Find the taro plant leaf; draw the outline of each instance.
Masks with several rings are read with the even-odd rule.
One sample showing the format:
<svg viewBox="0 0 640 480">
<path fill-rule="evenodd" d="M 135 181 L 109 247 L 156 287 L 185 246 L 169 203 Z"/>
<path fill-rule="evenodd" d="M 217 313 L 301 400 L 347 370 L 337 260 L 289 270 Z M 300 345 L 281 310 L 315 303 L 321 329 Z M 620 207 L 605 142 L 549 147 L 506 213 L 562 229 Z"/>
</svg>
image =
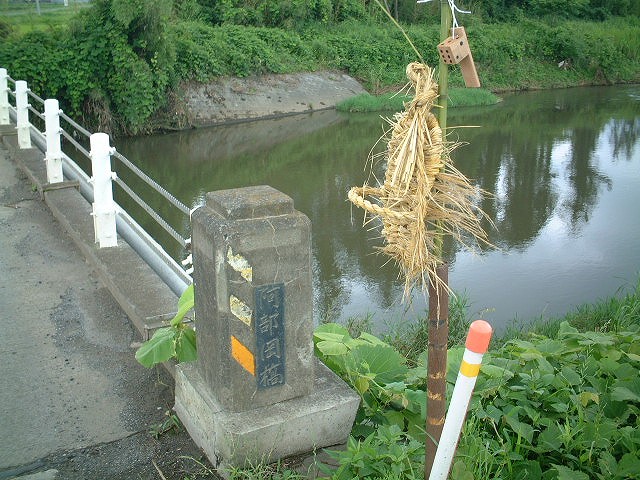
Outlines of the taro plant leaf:
<svg viewBox="0 0 640 480">
<path fill-rule="evenodd" d="M 316 343 L 316 348 L 322 355 L 327 356 L 338 355 L 342 355 L 347 354 L 348 350 L 347 346 L 343 343 L 338 342 L 329 340 L 323 340 Z"/>
<path fill-rule="evenodd" d="M 363 344 L 356 347 L 351 350 L 351 361 L 353 366 L 359 370 L 364 367 L 364 369 L 375 375 L 376 382 L 381 383 L 390 383 L 401 380 L 408 371 L 404 357 L 400 354 L 392 347 L 386 344 L 378 345 L 369 345 Z"/>
<path fill-rule="evenodd" d="M 165 327 L 157 330 L 154 334 L 151 339 L 144 343 L 136 352 L 135 356 L 136 360 L 144 366 L 148 368 L 158 363 L 166 361 L 175 356 L 176 352 L 175 343 L 176 345 L 176 329 L 169 327 Z"/>
<path fill-rule="evenodd" d="M 197 359 L 196 336 L 195 331 L 191 328 L 187 326 L 184 326 L 178 330 L 175 343 L 175 356 L 179 362 L 185 362 L 194 361 Z"/>
<path fill-rule="evenodd" d="M 447 382 L 452 385 L 456 382 L 459 371 L 460 366 L 464 352 L 464 347 L 455 347 L 450 349 L 447 353 Z"/>
</svg>

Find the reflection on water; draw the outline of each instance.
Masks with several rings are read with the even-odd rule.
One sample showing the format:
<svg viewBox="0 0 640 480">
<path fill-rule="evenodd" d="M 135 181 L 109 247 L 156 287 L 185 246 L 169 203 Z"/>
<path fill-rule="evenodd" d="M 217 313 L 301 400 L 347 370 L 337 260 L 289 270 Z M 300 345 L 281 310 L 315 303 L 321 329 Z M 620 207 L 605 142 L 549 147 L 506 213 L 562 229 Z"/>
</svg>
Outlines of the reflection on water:
<svg viewBox="0 0 640 480">
<path fill-rule="evenodd" d="M 640 200 L 640 86 L 627 86 L 611 88 L 586 88 L 512 95 L 492 108 L 450 110 L 449 125 L 481 127 L 451 129 L 448 138 L 467 143 L 452 154 L 457 167 L 494 196 L 482 201 L 482 207 L 494 221 L 497 229 L 490 229 L 490 241 L 499 248 L 471 254 L 448 242 L 445 253 L 451 265 L 450 282 L 453 290 L 469 294 L 472 310 L 500 327 L 515 317 L 522 319 L 560 314 L 578 304 L 610 295 L 620 286 L 634 282 L 640 269 L 640 224 L 636 206 Z M 373 253 L 380 241 L 378 232 L 362 228 L 362 213 L 345 201 L 350 186 L 362 184 L 368 176 L 365 167 L 366 157 L 382 132 L 384 122 L 376 115 L 344 115 L 331 111 L 280 119 L 118 141 L 117 148 L 188 205 L 198 205 L 206 191 L 267 183 L 294 198 L 295 207 L 309 216 L 313 225 L 313 260 L 316 320 L 342 320 L 371 313 L 379 329 L 387 323 L 411 320 L 425 312 L 425 300 L 419 292 L 408 307 L 401 304 L 402 282 L 395 267 Z M 179 229 L 187 230 L 186 219 L 168 210 L 162 214 Z M 128 209 L 134 209 L 121 194 L 118 199 Z"/>
</svg>

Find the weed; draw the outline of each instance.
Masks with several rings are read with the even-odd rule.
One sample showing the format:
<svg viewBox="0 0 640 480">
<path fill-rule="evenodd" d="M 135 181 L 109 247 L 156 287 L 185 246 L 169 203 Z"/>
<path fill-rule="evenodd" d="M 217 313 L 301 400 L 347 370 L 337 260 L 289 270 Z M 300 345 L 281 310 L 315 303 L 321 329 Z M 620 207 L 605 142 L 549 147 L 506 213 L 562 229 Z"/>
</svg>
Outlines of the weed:
<svg viewBox="0 0 640 480">
<path fill-rule="evenodd" d="M 246 468 L 229 467 L 229 475 L 232 480 L 259 480 L 263 479 L 282 480 L 302 480 L 306 478 L 299 473 L 290 469 L 286 462 L 279 461 L 271 464 L 263 463 L 252 465 Z"/>
<path fill-rule="evenodd" d="M 166 418 L 159 423 L 151 426 L 149 432 L 150 435 L 157 439 L 169 432 L 177 433 L 183 428 L 180 421 L 176 414 L 171 412 L 172 411 L 168 410 L 163 414 Z"/>
</svg>

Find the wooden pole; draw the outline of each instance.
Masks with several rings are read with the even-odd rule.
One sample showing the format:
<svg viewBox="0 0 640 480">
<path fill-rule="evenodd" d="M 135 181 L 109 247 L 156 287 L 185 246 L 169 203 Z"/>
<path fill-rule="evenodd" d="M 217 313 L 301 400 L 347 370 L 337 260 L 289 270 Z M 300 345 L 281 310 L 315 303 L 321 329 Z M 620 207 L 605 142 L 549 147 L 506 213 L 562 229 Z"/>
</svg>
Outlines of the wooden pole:
<svg viewBox="0 0 640 480">
<path fill-rule="evenodd" d="M 425 447 L 425 466 L 424 479 L 428 480 L 432 469 L 438 443 L 440 439 L 445 418 L 446 410 L 446 382 L 447 348 L 449 332 L 449 322 L 448 264 L 443 263 L 436 270 L 436 278 L 429 278 L 428 357 L 426 438 Z M 440 107 L 438 117 L 444 140 L 447 126 L 448 67 L 441 59 L 439 63 L 439 74 L 438 79 Z M 440 37 L 441 41 L 449 37 L 452 21 L 451 11 L 447 0 L 441 0 L 441 22 Z M 438 228 L 436 243 L 436 255 L 441 257 L 443 253 L 442 229 Z"/>
<path fill-rule="evenodd" d="M 426 431 L 427 435 L 425 446 L 425 480 L 429 479 L 438 443 L 440 439 L 444 423 L 446 411 L 446 384 L 447 346 L 449 334 L 449 296 L 447 287 L 436 284 L 438 280 L 448 286 L 448 264 L 444 263 L 437 268 L 436 273 L 438 279 L 431 277 L 428 292 L 429 296 L 428 339 L 427 406 Z"/>
<path fill-rule="evenodd" d="M 443 133 L 443 138 L 446 131 L 447 125 L 448 85 L 448 67 L 441 57 L 439 63 L 438 86 L 438 91 L 440 104 L 441 108 L 439 109 L 438 116 L 439 123 Z M 440 37 L 440 41 L 443 41 L 451 35 L 452 19 L 451 9 L 450 8 L 447 0 L 441 0 L 441 16 Z"/>
</svg>

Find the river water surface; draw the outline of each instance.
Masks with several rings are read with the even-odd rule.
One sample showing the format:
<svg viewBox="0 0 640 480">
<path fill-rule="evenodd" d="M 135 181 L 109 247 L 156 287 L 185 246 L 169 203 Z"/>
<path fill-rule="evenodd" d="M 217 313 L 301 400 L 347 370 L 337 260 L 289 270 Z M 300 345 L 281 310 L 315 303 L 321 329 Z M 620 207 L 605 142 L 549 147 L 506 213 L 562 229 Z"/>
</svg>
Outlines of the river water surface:
<svg viewBox="0 0 640 480">
<path fill-rule="evenodd" d="M 467 143 L 452 154 L 456 167 L 494 196 L 483 201 L 482 208 L 495 221 L 495 230 L 488 225 L 490 240 L 497 248 L 471 253 L 451 244 L 446 246 L 451 288 L 467 295 L 472 316 L 486 318 L 499 330 L 516 318 L 520 322 L 563 314 L 581 304 L 599 299 L 635 285 L 640 269 L 640 86 L 570 89 L 507 95 L 497 106 L 471 109 L 449 109 L 449 126 L 479 127 L 451 129 L 448 138 Z M 200 205 L 206 191 L 264 184 L 271 185 L 292 197 L 296 208 L 310 217 L 313 227 L 313 262 L 315 319 L 344 321 L 350 317 L 371 315 L 377 331 L 399 321 L 412 321 L 425 313 L 426 302 L 421 292 L 415 293 L 409 305 L 402 303 L 403 286 L 396 267 L 374 252 L 379 233 L 362 226 L 363 213 L 345 199 L 349 188 L 367 181 L 366 158 L 386 125 L 378 115 L 349 114 L 327 111 L 304 115 L 117 141 L 116 148 L 189 206 Z M 179 230 L 187 231 L 187 220 L 158 205 L 164 216 Z M 140 214 L 140 222 L 163 241 L 161 234 Z M 135 211 L 122 193 L 116 199 L 128 209 Z M 167 240 L 167 249 L 177 256 L 183 254 Z M 145 188 L 128 179 L 138 191 Z M 384 165 L 375 166 L 381 176 Z"/>
</svg>

